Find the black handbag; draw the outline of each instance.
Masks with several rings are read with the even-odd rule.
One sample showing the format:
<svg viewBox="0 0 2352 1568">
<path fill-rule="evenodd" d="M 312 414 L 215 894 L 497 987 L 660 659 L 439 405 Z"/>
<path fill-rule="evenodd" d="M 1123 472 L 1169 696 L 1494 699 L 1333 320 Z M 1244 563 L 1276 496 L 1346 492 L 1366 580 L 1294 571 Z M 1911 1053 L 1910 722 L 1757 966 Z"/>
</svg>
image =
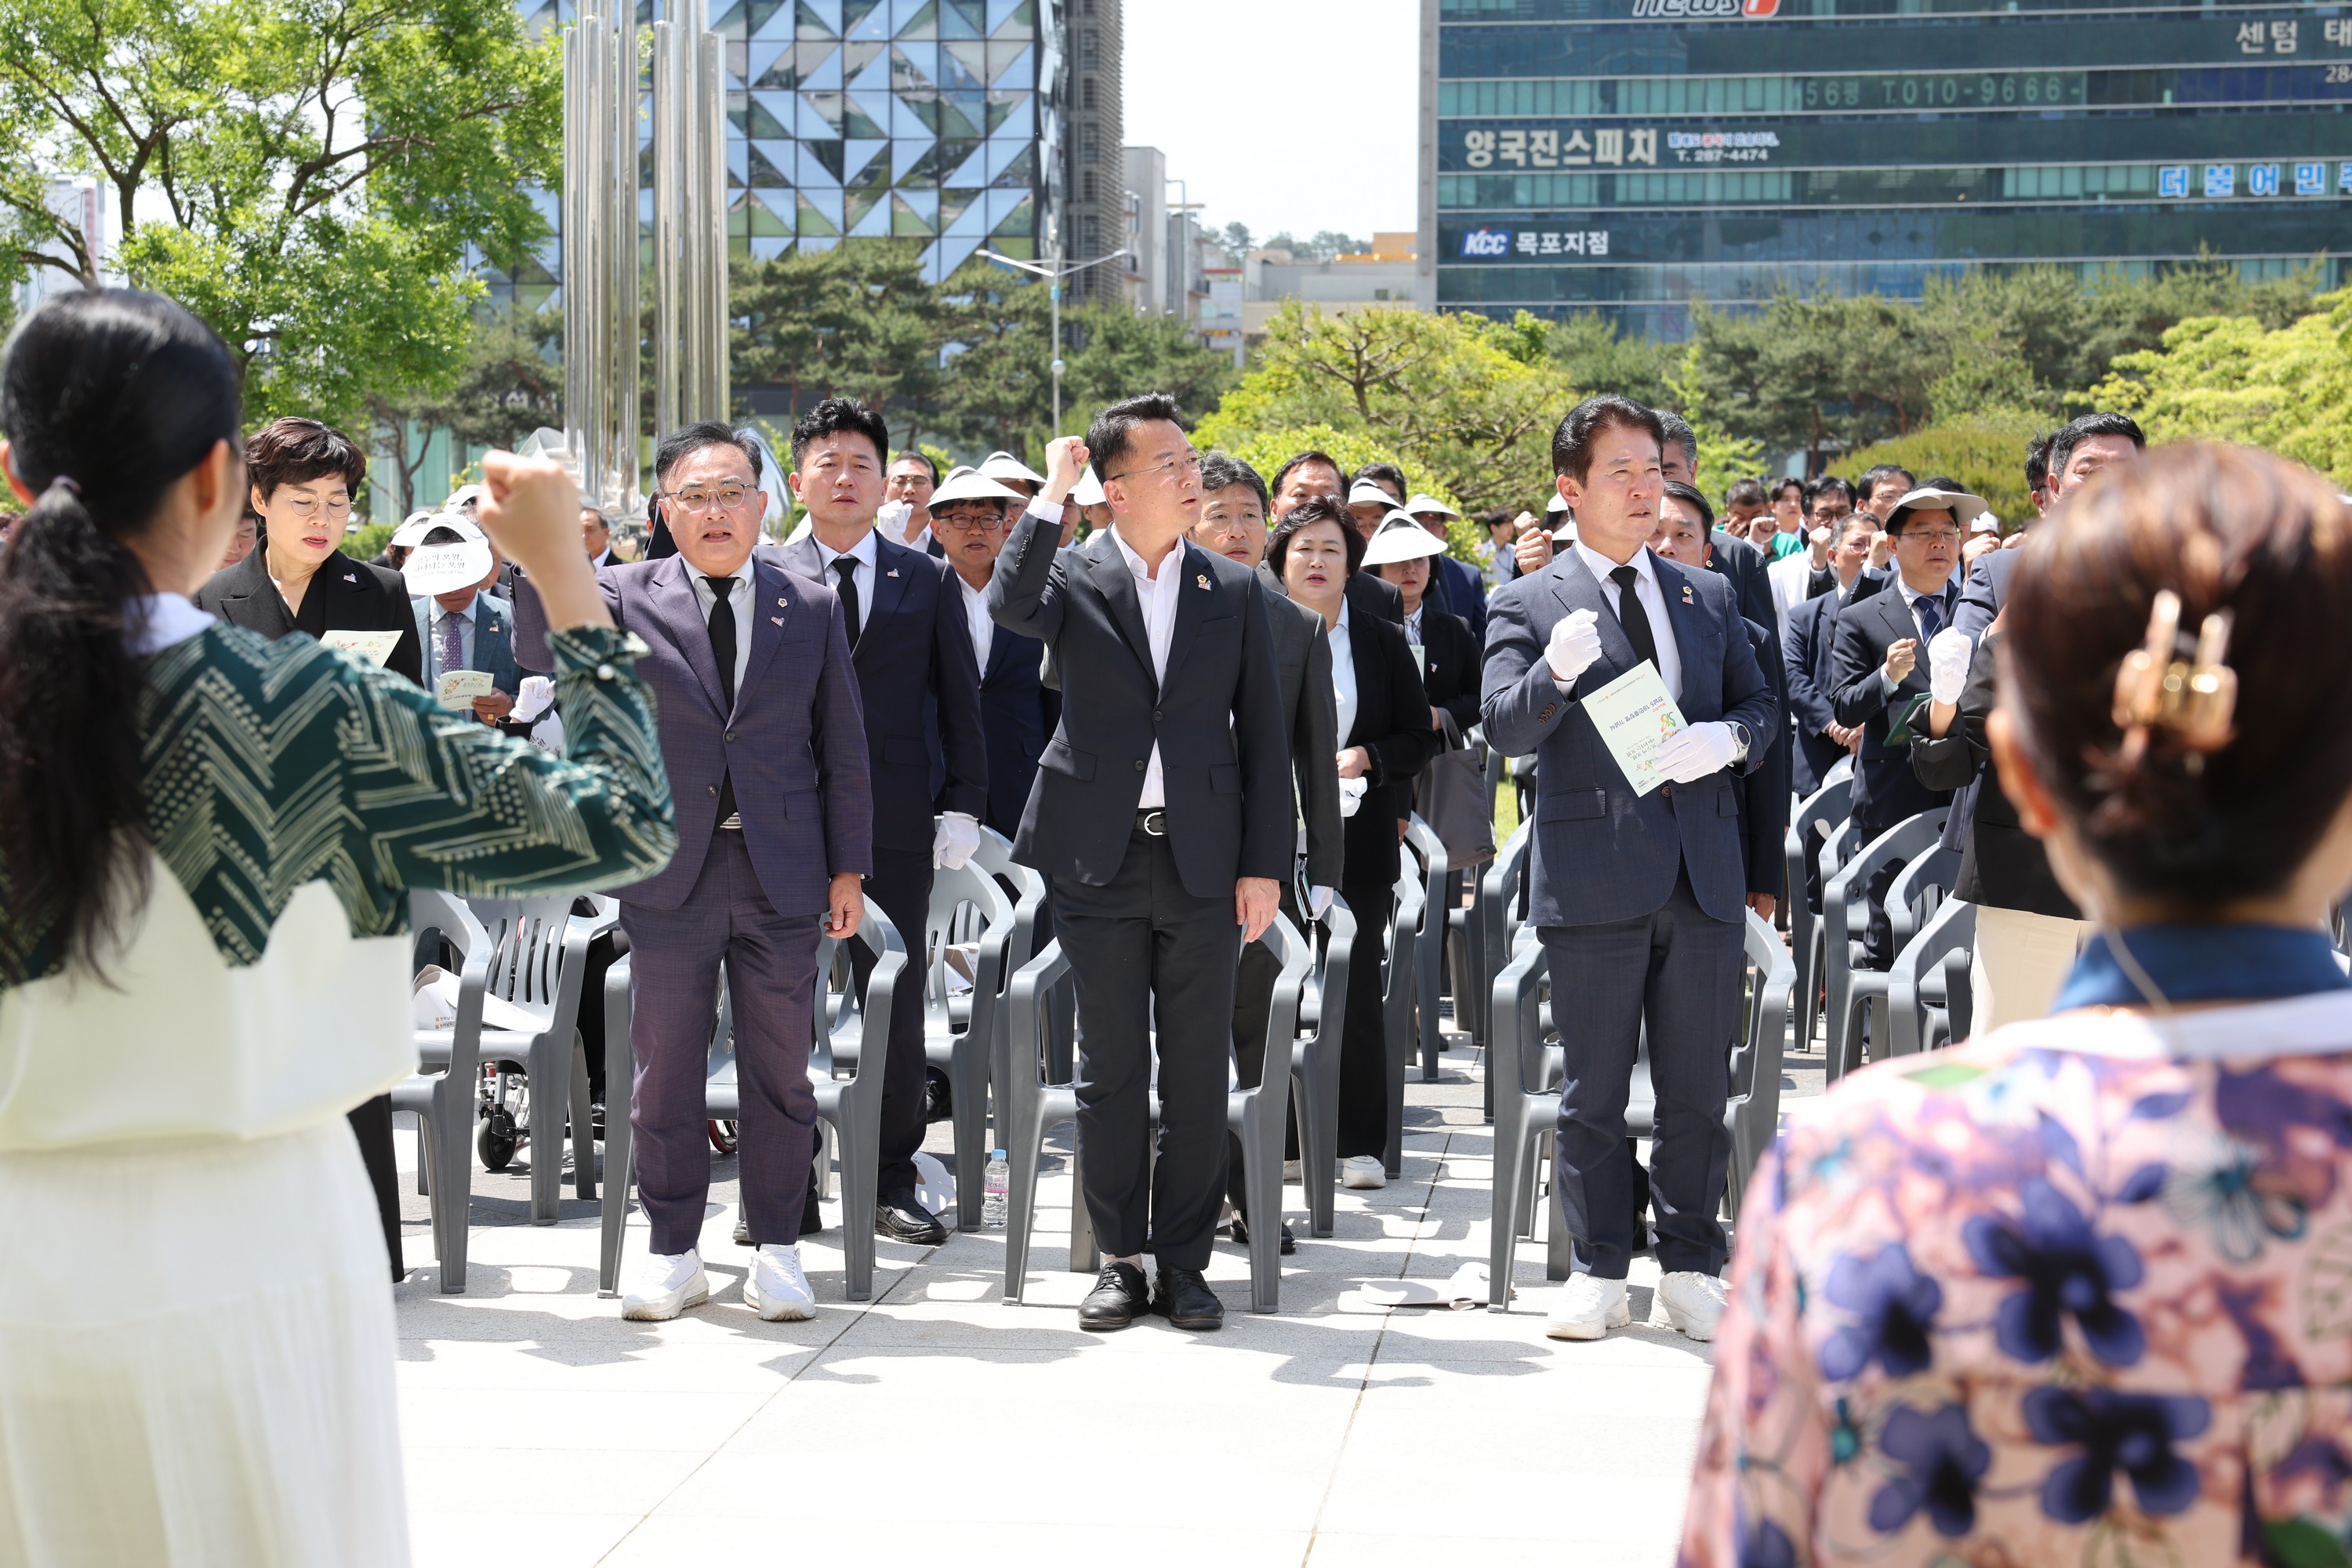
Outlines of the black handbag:
<svg viewBox="0 0 2352 1568">
<path fill-rule="evenodd" d="M 1441 712 L 1441 731 L 1446 746 L 1425 767 L 1415 782 L 1415 810 L 1444 847 L 1450 868 L 1460 869 L 1486 862 L 1496 855 L 1492 812 L 1486 784 L 1486 755 L 1485 744 L 1470 745 L 1452 714 Z"/>
</svg>

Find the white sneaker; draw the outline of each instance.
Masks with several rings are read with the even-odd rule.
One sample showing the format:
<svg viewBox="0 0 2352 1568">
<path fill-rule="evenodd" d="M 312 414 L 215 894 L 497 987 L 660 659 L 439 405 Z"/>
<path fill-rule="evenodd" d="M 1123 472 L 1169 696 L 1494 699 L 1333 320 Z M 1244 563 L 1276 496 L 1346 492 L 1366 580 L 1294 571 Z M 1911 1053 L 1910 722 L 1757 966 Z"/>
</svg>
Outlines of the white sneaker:
<svg viewBox="0 0 2352 1568">
<path fill-rule="evenodd" d="M 1376 1156 L 1355 1156 L 1345 1159 L 1340 1165 L 1344 1187 L 1354 1190 L 1370 1190 L 1385 1188 L 1386 1181 L 1383 1160 Z"/>
<path fill-rule="evenodd" d="M 1631 1320 L 1624 1281 L 1575 1274 L 1559 1289 L 1547 1320 L 1545 1333 L 1553 1339 L 1588 1341 L 1601 1339 L 1610 1328 L 1629 1326 Z"/>
<path fill-rule="evenodd" d="M 677 1255 L 649 1254 L 635 1269 L 623 1295 L 623 1316 L 627 1321 L 665 1321 L 677 1316 L 683 1309 L 708 1301 L 709 1284 L 695 1250 Z"/>
<path fill-rule="evenodd" d="M 743 1301 L 766 1321 L 805 1321 L 815 1316 L 815 1299 L 802 1265 L 798 1245 L 765 1244 L 760 1247 L 743 1286 Z"/>
<path fill-rule="evenodd" d="M 1664 1274 L 1655 1296 L 1671 1326 L 1694 1341 L 1709 1342 L 1714 1338 L 1727 1300 L 1726 1286 L 1720 1278 L 1694 1271 L 1679 1271 Z"/>
</svg>

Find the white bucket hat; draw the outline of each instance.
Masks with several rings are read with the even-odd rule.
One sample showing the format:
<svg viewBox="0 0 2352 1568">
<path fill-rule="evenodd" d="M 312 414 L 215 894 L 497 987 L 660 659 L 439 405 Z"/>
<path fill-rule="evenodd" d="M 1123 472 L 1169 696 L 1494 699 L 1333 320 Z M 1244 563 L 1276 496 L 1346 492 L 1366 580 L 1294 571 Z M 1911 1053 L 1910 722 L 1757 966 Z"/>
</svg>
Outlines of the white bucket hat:
<svg viewBox="0 0 2352 1568">
<path fill-rule="evenodd" d="M 1442 554 L 1446 547 L 1406 510 L 1391 510 L 1374 531 L 1360 563 L 1367 568 Z"/>
</svg>

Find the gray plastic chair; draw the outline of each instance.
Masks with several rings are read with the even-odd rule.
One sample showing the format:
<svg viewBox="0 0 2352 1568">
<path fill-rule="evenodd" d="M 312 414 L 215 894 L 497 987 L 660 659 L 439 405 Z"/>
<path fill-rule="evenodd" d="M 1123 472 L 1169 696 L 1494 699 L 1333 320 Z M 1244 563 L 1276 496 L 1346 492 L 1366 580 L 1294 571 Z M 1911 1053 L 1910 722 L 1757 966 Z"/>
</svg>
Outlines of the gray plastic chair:
<svg viewBox="0 0 2352 1568">
<path fill-rule="evenodd" d="M 959 1227 L 971 1230 L 981 1225 L 985 1194 L 982 1177 L 992 1146 L 988 1141 L 989 1079 L 1003 990 L 1013 969 L 1007 962 L 1015 934 L 1014 905 L 992 877 L 975 862 L 957 870 L 936 869 L 927 919 L 918 999 L 923 1010 L 927 1061 L 948 1076 L 950 1092 Z M 971 991 L 952 998 L 948 992 L 946 950 L 950 943 L 978 943 Z"/>
<path fill-rule="evenodd" d="M 1331 990 L 1328 964 L 1318 971 L 1300 1003 L 1300 1024 L 1315 1032 L 1292 1056 L 1294 1112 L 1298 1125 L 1302 1194 L 1309 1210 L 1309 1235 L 1320 1238 L 1332 1235 L 1336 1205 L 1338 1116 L 1341 1054 L 1348 1002 L 1345 989 Z M 1335 898 L 1323 918 L 1328 930 L 1336 930 L 1335 918 L 1343 918 L 1352 939 L 1360 941 L 1362 929 L 1343 898 Z M 1350 961 L 1373 962 L 1379 955 L 1370 952 Z"/>
<path fill-rule="evenodd" d="M 1269 1005 L 1265 1069 L 1260 1085 L 1229 1091 L 1227 1125 L 1244 1149 L 1244 1187 L 1252 1218 L 1250 1249 L 1252 1310 L 1267 1314 L 1279 1310 L 1282 1166 L 1289 1105 L 1290 1073 L 1284 1057 L 1297 1044 L 1300 1002 L 1310 968 L 1318 965 L 1313 946 L 1280 915 L 1260 938 L 1280 964 Z M 1007 1146 L 1010 1173 L 1004 1301 L 1017 1305 L 1024 1300 L 1045 1135 L 1053 1126 L 1076 1119 L 1076 1089 L 1068 1083 L 1045 1080 L 1047 997 L 1070 986 L 1069 964 L 1055 942 L 1016 973 L 1008 998 L 1013 1055 L 1023 1058 L 1019 1068 L 1008 1063 L 998 1078 L 1002 1107 L 1011 1129 Z M 1323 984 L 1343 994 L 1355 928 L 1343 902 L 1336 900 L 1321 920 L 1329 934 L 1319 963 Z M 1084 1199 L 1081 1173 L 1074 1160 L 1069 1269 L 1089 1275 L 1099 1268 L 1099 1254 Z M 1336 1039 L 1337 1016 L 1318 1026 L 1318 1036 Z"/>
<path fill-rule="evenodd" d="M 1794 991 L 1795 969 L 1792 958 L 1769 923 L 1749 910 L 1745 929 L 1748 1008 L 1745 1037 L 1733 1053 L 1725 1122 L 1731 1138 L 1731 1157 L 1727 1174 L 1725 1212 L 1736 1217 L 1748 1180 L 1763 1153 L 1772 1146 L 1779 1130 L 1779 1104 L 1786 1054 L 1799 1010 Z"/>
<path fill-rule="evenodd" d="M 1401 1174 L 1405 1080 L 1418 1041 L 1415 1020 L 1420 968 L 1418 945 L 1427 912 L 1427 892 L 1422 871 L 1410 852 L 1401 854 L 1399 876 L 1392 890 L 1392 912 L 1387 952 L 1382 960 L 1382 1023 L 1385 1070 L 1386 1141 L 1383 1153 L 1385 1174 L 1392 1180 Z"/>
<path fill-rule="evenodd" d="M 1819 995 L 1822 987 L 1824 921 L 1813 912 L 1806 894 L 1806 857 L 1817 852 L 1821 839 L 1834 841 L 1838 826 L 1850 816 L 1851 775 L 1825 784 L 1798 806 L 1784 839 L 1790 919 L 1790 944 L 1795 963 L 1794 994 L 1799 1000 L 1801 1025 L 1796 1037 L 1800 1047 L 1810 1043 L 1814 1020 L 1820 1013 Z"/>
<path fill-rule="evenodd" d="M 1975 927 L 1976 905 L 1948 897 L 1899 953 L 1889 975 L 1886 1004 L 1890 1018 L 1889 1055 L 1900 1056 L 1935 1048 L 1966 1036 L 1969 1024 L 1967 979 Z"/>
<path fill-rule="evenodd" d="M 1496 979 L 1490 999 L 1493 1041 L 1486 1058 L 1492 1091 L 1494 1131 L 1489 1226 L 1489 1309 L 1507 1311 L 1521 1216 L 1531 1211 L 1539 1149 L 1556 1131 L 1561 1097 L 1546 1058 L 1543 1000 L 1549 989 L 1548 960 L 1542 946 L 1530 933 Z M 1554 1249 L 1564 1255 L 1547 1263 L 1565 1273 L 1565 1226 L 1552 1226 Z"/>
<path fill-rule="evenodd" d="M 1531 848 L 1530 824 L 1524 820 L 1480 878 L 1468 924 L 1476 1020 L 1474 1045 L 1485 1050 L 1490 1065 L 1485 1078 L 1483 1111 L 1487 1121 L 1495 1121 L 1496 1084 L 1492 1068 L 1495 984 L 1501 971 L 1514 960 L 1517 935 L 1525 919 L 1525 873 Z"/>
<path fill-rule="evenodd" d="M 1830 945 L 1830 1004 L 1826 1076 L 1832 1083 L 1860 1064 L 1864 1018 L 1875 1012 L 1885 999 L 1888 973 L 1864 967 L 1864 942 L 1868 919 L 1868 884 L 1880 869 L 1891 862 L 1906 862 L 1935 851 L 1948 815 L 1948 806 L 1940 806 L 1898 824 L 1859 850 L 1825 886 L 1823 902 Z M 1891 883 L 1887 901 L 1891 910 L 1898 906 Z"/>
<path fill-rule="evenodd" d="M 865 944 L 876 958 L 862 1009 L 855 1000 L 839 938 L 821 937 L 817 956 L 818 994 L 809 1070 L 820 1121 L 831 1128 L 840 1165 L 843 1197 L 845 1298 L 856 1302 L 871 1299 L 876 1240 L 870 1221 L 877 1195 L 882 1067 L 894 1001 L 907 968 L 904 943 L 877 904 L 867 899 L 855 941 Z M 602 1296 L 615 1296 L 633 1173 L 630 1119 L 633 1075 L 617 1066 L 607 1074 L 606 1169 L 602 1208 L 599 1289 Z M 724 1120 L 740 1116 L 740 1100 L 732 1050 L 731 990 L 723 979 L 718 993 L 706 1096 L 710 1117 Z M 630 1040 L 629 982 L 633 959 L 624 954 L 606 973 L 607 1047 Z M 854 1072 L 845 1079 L 835 1073 L 852 1060 L 840 1047 L 851 1038 L 872 1049 L 857 1051 Z"/>
<path fill-rule="evenodd" d="M 1404 848 L 1419 862 L 1423 890 L 1422 914 L 1415 931 L 1413 1016 L 1419 1039 L 1422 1081 L 1433 1082 L 1440 1079 L 1444 1031 L 1440 999 L 1445 978 L 1444 963 L 1454 879 L 1444 845 L 1418 815 L 1410 818 Z"/>
</svg>

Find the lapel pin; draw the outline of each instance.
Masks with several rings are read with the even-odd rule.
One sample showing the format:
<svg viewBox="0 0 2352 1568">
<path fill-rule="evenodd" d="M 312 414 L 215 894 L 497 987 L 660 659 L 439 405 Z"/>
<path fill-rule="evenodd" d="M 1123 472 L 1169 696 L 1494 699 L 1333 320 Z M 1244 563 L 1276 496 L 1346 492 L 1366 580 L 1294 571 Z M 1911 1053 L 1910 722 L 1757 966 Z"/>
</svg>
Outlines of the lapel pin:
<svg viewBox="0 0 2352 1568">
<path fill-rule="evenodd" d="M 899 574 L 898 570 L 894 568 L 887 572 L 886 575 L 890 578 L 894 579 L 898 577 Z"/>
<path fill-rule="evenodd" d="M 780 597 L 776 602 L 778 608 L 783 608 L 787 607 L 787 601 Z"/>
<path fill-rule="evenodd" d="M 1692 588 L 1687 584 L 1684 584 L 1681 591 L 1682 595 L 1682 600 L 1686 605 L 1695 604 Z"/>
<path fill-rule="evenodd" d="M 783 623 L 783 617 L 780 616 L 770 616 L 772 624 L 780 627 Z"/>
<path fill-rule="evenodd" d="M 1202 574 L 1196 576 L 1196 583 L 1199 588 L 1205 590 L 1210 587 L 1210 580 L 1207 574 Z"/>
</svg>

